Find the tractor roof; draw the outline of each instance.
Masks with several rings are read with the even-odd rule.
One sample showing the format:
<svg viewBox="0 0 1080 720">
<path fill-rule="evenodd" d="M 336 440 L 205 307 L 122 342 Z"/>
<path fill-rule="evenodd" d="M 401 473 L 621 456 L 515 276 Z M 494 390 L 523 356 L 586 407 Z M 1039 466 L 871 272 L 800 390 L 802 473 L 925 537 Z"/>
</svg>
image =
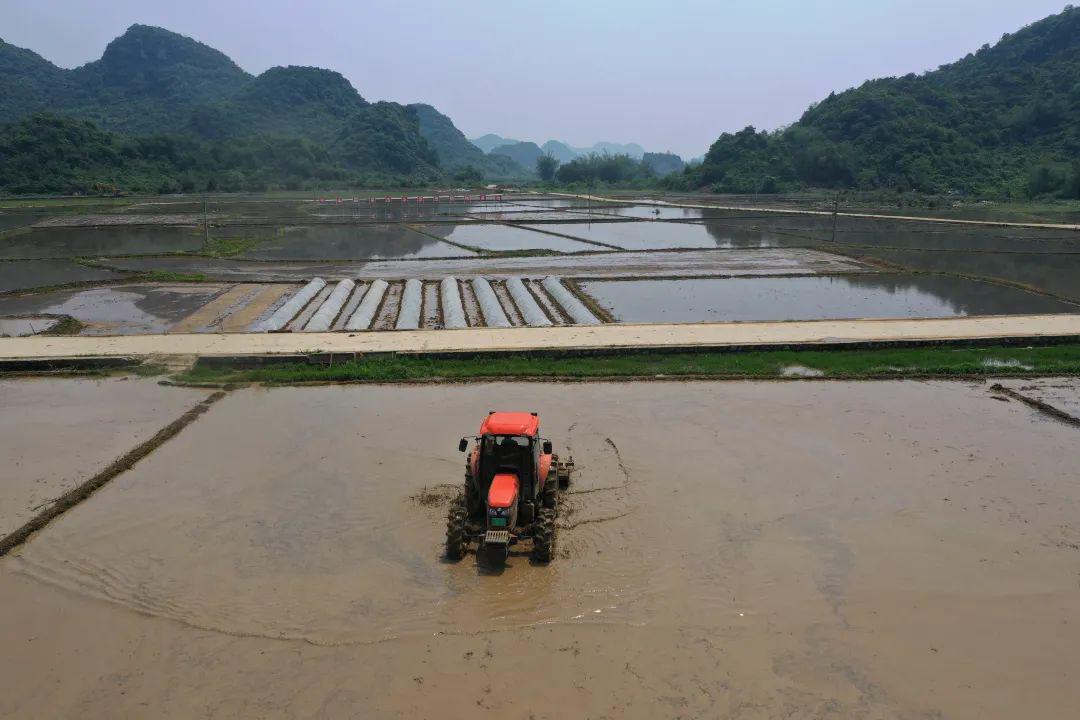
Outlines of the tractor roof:
<svg viewBox="0 0 1080 720">
<path fill-rule="evenodd" d="M 521 412 L 492 412 L 482 422 L 479 435 L 516 435 L 532 437 L 537 435 L 539 428 L 539 418 L 535 413 Z"/>
</svg>

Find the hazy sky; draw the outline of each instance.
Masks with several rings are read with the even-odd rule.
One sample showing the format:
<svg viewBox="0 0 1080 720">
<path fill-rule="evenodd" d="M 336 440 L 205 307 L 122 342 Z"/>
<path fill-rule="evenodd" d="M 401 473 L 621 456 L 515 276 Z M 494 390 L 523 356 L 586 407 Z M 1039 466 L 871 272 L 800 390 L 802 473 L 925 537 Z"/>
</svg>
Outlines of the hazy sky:
<svg viewBox="0 0 1080 720">
<path fill-rule="evenodd" d="M 0 38 L 35 51 L 60 66 L 73 67 L 98 58 L 107 43 L 133 23 L 157 25 L 192 37 L 224 52 L 246 70 L 257 74 L 274 65 L 316 65 L 341 71 L 366 99 L 429 103 L 446 113 L 469 138 L 489 132 L 541 142 L 552 137 L 585 146 L 597 140 L 636 141 L 651 150 L 671 150 L 688 157 L 703 153 L 719 133 L 752 125 L 769 130 L 796 120 L 809 103 L 870 78 L 924 71 L 954 60 L 1029 23 L 1064 9 L 1065 0 L 546 0 L 527 3 L 513 0 L 404 0 L 333 2 L 270 0 L 3 0 L 0 4 Z"/>
</svg>

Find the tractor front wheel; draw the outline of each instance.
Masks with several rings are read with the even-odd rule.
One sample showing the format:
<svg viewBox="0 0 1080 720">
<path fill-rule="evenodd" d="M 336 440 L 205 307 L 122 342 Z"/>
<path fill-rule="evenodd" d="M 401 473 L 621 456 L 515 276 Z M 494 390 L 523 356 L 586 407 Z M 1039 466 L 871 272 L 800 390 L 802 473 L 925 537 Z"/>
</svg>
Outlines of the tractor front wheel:
<svg viewBox="0 0 1080 720">
<path fill-rule="evenodd" d="M 556 531 L 555 522 L 556 515 L 554 510 L 545 507 L 540 509 L 536 523 L 533 538 L 532 560 L 541 563 L 548 563 L 553 559 L 555 546 L 555 535 Z"/>
<path fill-rule="evenodd" d="M 468 532 L 468 516 L 464 498 L 460 495 L 453 502 L 448 512 L 446 534 L 446 558 L 451 561 L 457 561 L 463 558 L 467 550 L 469 541 Z"/>
</svg>

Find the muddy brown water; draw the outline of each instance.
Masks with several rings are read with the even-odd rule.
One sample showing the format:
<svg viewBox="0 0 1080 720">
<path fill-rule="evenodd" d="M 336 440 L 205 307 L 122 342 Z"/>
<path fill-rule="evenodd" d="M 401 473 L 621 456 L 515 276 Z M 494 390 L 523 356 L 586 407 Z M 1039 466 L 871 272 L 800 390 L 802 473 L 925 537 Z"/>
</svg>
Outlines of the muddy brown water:
<svg viewBox="0 0 1080 720">
<path fill-rule="evenodd" d="M 15 530 L 61 495 L 105 468 L 112 461 L 147 439 L 208 395 L 208 391 L 162 387 L 153 379 L 129 378 L 99 379 L 24 379 L 0 381 L 0 464 L 4 468 L 0 485 L 0 539 Z"/>
<path fill-rule="evenodd" d="M 174 439 L 0 562 L 0 635 L 6 638 L 0 682 L 0 714 L 11 717 L 136 716 L 153 706 L 155 717 L 294 716 L 437 717 L 772 717 L 963 718 L 1066 717 L 1080 700 L 1070 669 L 1080 664 L 1080 608 L 1077 593 L 1080 493 L 1073 479 L 1080 452 L 1076 431 L 1016 402 L 1002 402 L 977 383 L 783 383 L 495 384 L 431 387 L 337 387 L 235 391 Z M 539 410 L 544 432 L 580 465 L 560 518 L 559 557 L 548 567 L 534 566 L 517 554 L 501 572 L 470 558 L 454 565 L 440 561 L 445 501 L 463 471 L 456 444 L 491 407 Z"/>
</svg>

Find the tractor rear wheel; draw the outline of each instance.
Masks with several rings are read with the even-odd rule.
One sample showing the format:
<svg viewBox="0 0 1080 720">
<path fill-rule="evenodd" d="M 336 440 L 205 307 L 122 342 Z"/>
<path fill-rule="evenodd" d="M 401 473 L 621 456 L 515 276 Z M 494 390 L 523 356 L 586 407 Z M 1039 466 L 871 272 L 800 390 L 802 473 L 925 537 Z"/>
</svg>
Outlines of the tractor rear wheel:
<svg viewBox="0 0 1080 720">
<path fill-rule="evenodd" d="M 464 488 L 464 504 L 467 516 L 471 519 L 480 519 L 483 517 L 484 505 L 477 488 L 471 476 L 467 476 Z"/>
<path fill-rule="evenodd" d="M 464 496 L 458 496 L 453 502 L 448 512 L 446 534 L 446 543 L 445 550 L 447 560 L 457 561 L 464 557 L 469 543 L 468 530 L 468 516 Z"/>
<path fill-rule="evenodd" d="M 555 535 L 556 531 L 555 522 L 555 510 L 545 507 L 540 509 L 533 536 L 532 560 L 541 563 L 548 563 L 553 559 L 555 546 Z"/>
<path fill-rule="evenodd" d="M 558 475 L 556 469 L 552 468 L 549 472 L 542 493 L 542 503 L 543 507 L 555 511 L 557 508 L 559 492 L 559 484 Z"/>
</svg>

